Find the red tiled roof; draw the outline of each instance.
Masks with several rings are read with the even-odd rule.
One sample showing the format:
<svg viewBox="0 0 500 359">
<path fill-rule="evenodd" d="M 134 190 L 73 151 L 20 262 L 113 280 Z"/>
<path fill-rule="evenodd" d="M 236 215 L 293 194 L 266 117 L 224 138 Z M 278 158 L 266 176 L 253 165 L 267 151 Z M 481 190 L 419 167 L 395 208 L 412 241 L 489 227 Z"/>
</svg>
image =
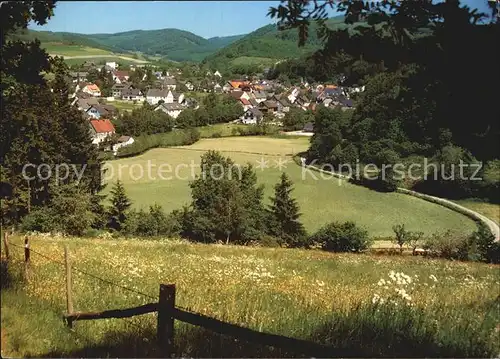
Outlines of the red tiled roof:
<svg viewBox="0 0 500 359">
<path fill-rule="evenodd" d="M 113 125 L 110 120 L 106 119 L 100 119 L 98 120 L 92 120 L 90 121 L 92 126 L 97 133 L 102 133 L 115 132 L 115 129 Z"/>
<path fill-rule="evenodd" d="M 245 98 L 240 98 L 240 102 L 241 101 L 243 105 L 251 105 L 251 103 Z"/>
</svg>

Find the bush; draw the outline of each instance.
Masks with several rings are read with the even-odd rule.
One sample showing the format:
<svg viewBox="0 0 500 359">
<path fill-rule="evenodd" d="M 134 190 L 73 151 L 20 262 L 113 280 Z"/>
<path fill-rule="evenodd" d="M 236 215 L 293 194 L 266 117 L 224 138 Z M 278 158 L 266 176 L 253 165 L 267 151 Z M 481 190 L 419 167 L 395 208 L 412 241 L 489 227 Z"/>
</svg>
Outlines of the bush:
<svg viewBox="0 0 500 359">
<path fill-rule="evenodd" d="M 360 252 L 367 249 L 371 242 L 368 236 L 368 232 L 358 226 L 354 223 L 349 221 L 344 223 L 334 222 L 328 224 L 320 229 L 313 235 L 311 237 L 309 241 L 312 245 L 319 245 L 323 250 L 337 252 Z"/>
<path fill-rule="evenodd" d="M 277 237 L 266 235 L 265 235 L 261 237 L 261 239 L 256 243 L 259 245 L 263 247 L 267 247 L 274 248 L 280 247 L 280 242 Z"/>
<path fill-rule="evenodd" d="M 59 230 L 59 227 L 55 220 L 55 219 L 51 210 L 46 208 L 41 208 L 33 211 L 24 217 L 21 223 L 20 227 L 22 231 L 28 232 L 33 231 L 45 233 L 53 232 Z"/>
<path fill-rule="evenodd" d="M 214 132 L 211 136 L 211 138 L 220 138 L 222 137 L 222 133 L 220 132 Z"/>
<path fill-rule="evenodd" d="M 149 213 L 142 210 L 138 211 L 131 211 L 128 215 L 124 228 L 124 232 L 129 235 L 154 237 L 163 236 L 169 237 L 174 236 L 178 236 L 181 230 L 181 226 L 178 217 L 176 213 L 166 215 L 160 205 L 155 204 L 149 207 Z"/>
<path fill-rule="evenodd" d="M 189 128 L 191 129 L 177 130 L 167 133 L 144 136 L 140 136 L 136 138 L 134 143 L 128 146 L 123 147 L 118 150 L 117 157 L 129 157 L 141 154 L 152 148 L 178 146 L 195 144 L 200 138 L 200 134 L 198 130 L 194 128 Z"/>
</svg>

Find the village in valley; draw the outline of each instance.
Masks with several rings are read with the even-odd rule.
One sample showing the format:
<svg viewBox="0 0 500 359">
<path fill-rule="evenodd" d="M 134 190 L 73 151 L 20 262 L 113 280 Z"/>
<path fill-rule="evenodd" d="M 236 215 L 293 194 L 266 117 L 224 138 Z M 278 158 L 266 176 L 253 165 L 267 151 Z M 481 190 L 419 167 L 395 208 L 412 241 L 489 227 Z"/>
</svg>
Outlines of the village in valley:
<svg viewBox="0 0 500 359">
<path fill-rule="evenodd" d="M 69 81 L 74 88 L 73 103 L 88 120 L 92 136 L 92 142 L 97 145 L 106 144 L 104 150 L 111 150 L 115 155 L 119 148 L 135 143 L 131 134 L 116 132 L 113 120 L 118 118 L 126 111 L 146 105 L 150 106 L 155 111 L 162 111 L 174 120 L 174 130 L 179 124 L 175 121 L 185 109 L 198 109 L 199 99 L 210 93 L 231 98 L 242 106 L 242 115 L 230 122 L 248 125 L 257 125 L 265 123 L 281 127 L 284 116 L 293 108 L 314 112 L 317 105 L 321 104 L 326 107 L 338 107 L 344 110 L 354 108 L 353 97 L 365 87 L 345 87 L 335 84 L 310 84 L 303 81 L 293 86 L 287 86 L 279 81 L 266 79 L 266 70 L 256 76 L 242 76 L 243 78 L 225 78 L 218 70 L 205 72 L 202 80 L 195 84 L 184 77 L 182 70 L 177 68 L 162 71 L 157 65 L 121 65 L 115 62 L 108 62 L 99 66 L 92 62 L 86 62 L 76 70 L 71 68 Z M 106 75 L 113 82 L 108 84 L 107 93 L 88 75 L 92 72 Z M 289 132 L 296 135 L 313 136 L 313 122 L 307 122 L 302 128 Z"/>
</svg>

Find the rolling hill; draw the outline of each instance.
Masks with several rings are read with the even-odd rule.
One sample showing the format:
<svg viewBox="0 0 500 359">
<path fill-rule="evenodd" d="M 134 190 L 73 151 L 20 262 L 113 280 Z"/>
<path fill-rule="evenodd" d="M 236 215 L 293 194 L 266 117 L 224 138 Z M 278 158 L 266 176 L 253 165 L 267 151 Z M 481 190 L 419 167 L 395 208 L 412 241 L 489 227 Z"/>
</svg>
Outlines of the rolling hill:
<svg viewBox="0 0 500 359">
<path fill-rule="evenodd" d="M 262 66 L 267 66 L 272 63 L 282 60 L 299 57 L 313 52 L 321 48 L 323 43 L 316 33 L 317 25 L 312 23 L 309 30 L 309 37 L 304 47 L 298 47 L 298 34 L 296 29 L 291 29 L 279 31 L 277 25 L 271 24 L 262 27 L 221 49 L 215 53 L 206 57 L 203 62 L 208 64 L 215 68 L 221 69 L 245 65 L 252 66 L 259 63 L 260 58 Z M 330 18 L 327 22 L 328 27 L 333 28 L 342 28 L 347 26 L 344 22 L 344 18 L 341 16 Z M 250 62 L 243 60 L 249 58 L 253 60 Z"/>
<path fill-rule="evenodd" d="M 37 38 L 42 43 L 42 47 L 47 47 L 53 50 L 57 46 L 76 46 L 101 50 L 110 53 L 118 53 L 139 52 L 148 55 L 161 56 L 176 61 L 201 61 L 207 56 L 243 37 L 245 35 L 239 35 L 223 37 L 215 37 L 206 39 L 190 32 L 177 29 L 145 30 L 138 30 L 109 34 L 80 34 L 63 32 L 36 31 L 27 29 L 19 31 L 10 38 L 14 40 L 31 41 Z"/>
<path fill-rule="evenodd" d="M 111 34 L 100 34 L 86 35 L 88 38 L 110 47 L 117 48 L 127 51 L 136 51 L 152 55 L 161 55 L 175 61 L 201 61 L 207 56 L 241 38 L 243 35 L 230 36 L 226 37 L 217 37 L 206 39 L 187 31 L 176 29 L 163 29 L 159 30 L 137 30 L 126 32 Z"/>
</svg>

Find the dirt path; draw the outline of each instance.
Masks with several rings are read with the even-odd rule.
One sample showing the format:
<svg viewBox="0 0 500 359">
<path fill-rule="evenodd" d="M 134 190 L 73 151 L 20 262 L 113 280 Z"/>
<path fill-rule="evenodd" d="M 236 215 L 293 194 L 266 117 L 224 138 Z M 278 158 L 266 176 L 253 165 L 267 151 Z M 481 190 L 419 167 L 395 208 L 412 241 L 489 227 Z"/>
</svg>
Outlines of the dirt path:
<svg viewBox="0 0 500 359">
<path fill-rule="evenodd" d="M 145 60 L 136 59 L 129 57 L 118 55 L 111 54 L 95 55 L 84 55 L 72 56 L 68 56 L 57 54 L 48 54 L 51 56 L 59 56 L 64 58 L 65 59 L 84 59 L 107 57 L 119 58 L 121 59 L 130 61 L 143 64 L 148 63 L 150 62 Z"/>
</svg>

